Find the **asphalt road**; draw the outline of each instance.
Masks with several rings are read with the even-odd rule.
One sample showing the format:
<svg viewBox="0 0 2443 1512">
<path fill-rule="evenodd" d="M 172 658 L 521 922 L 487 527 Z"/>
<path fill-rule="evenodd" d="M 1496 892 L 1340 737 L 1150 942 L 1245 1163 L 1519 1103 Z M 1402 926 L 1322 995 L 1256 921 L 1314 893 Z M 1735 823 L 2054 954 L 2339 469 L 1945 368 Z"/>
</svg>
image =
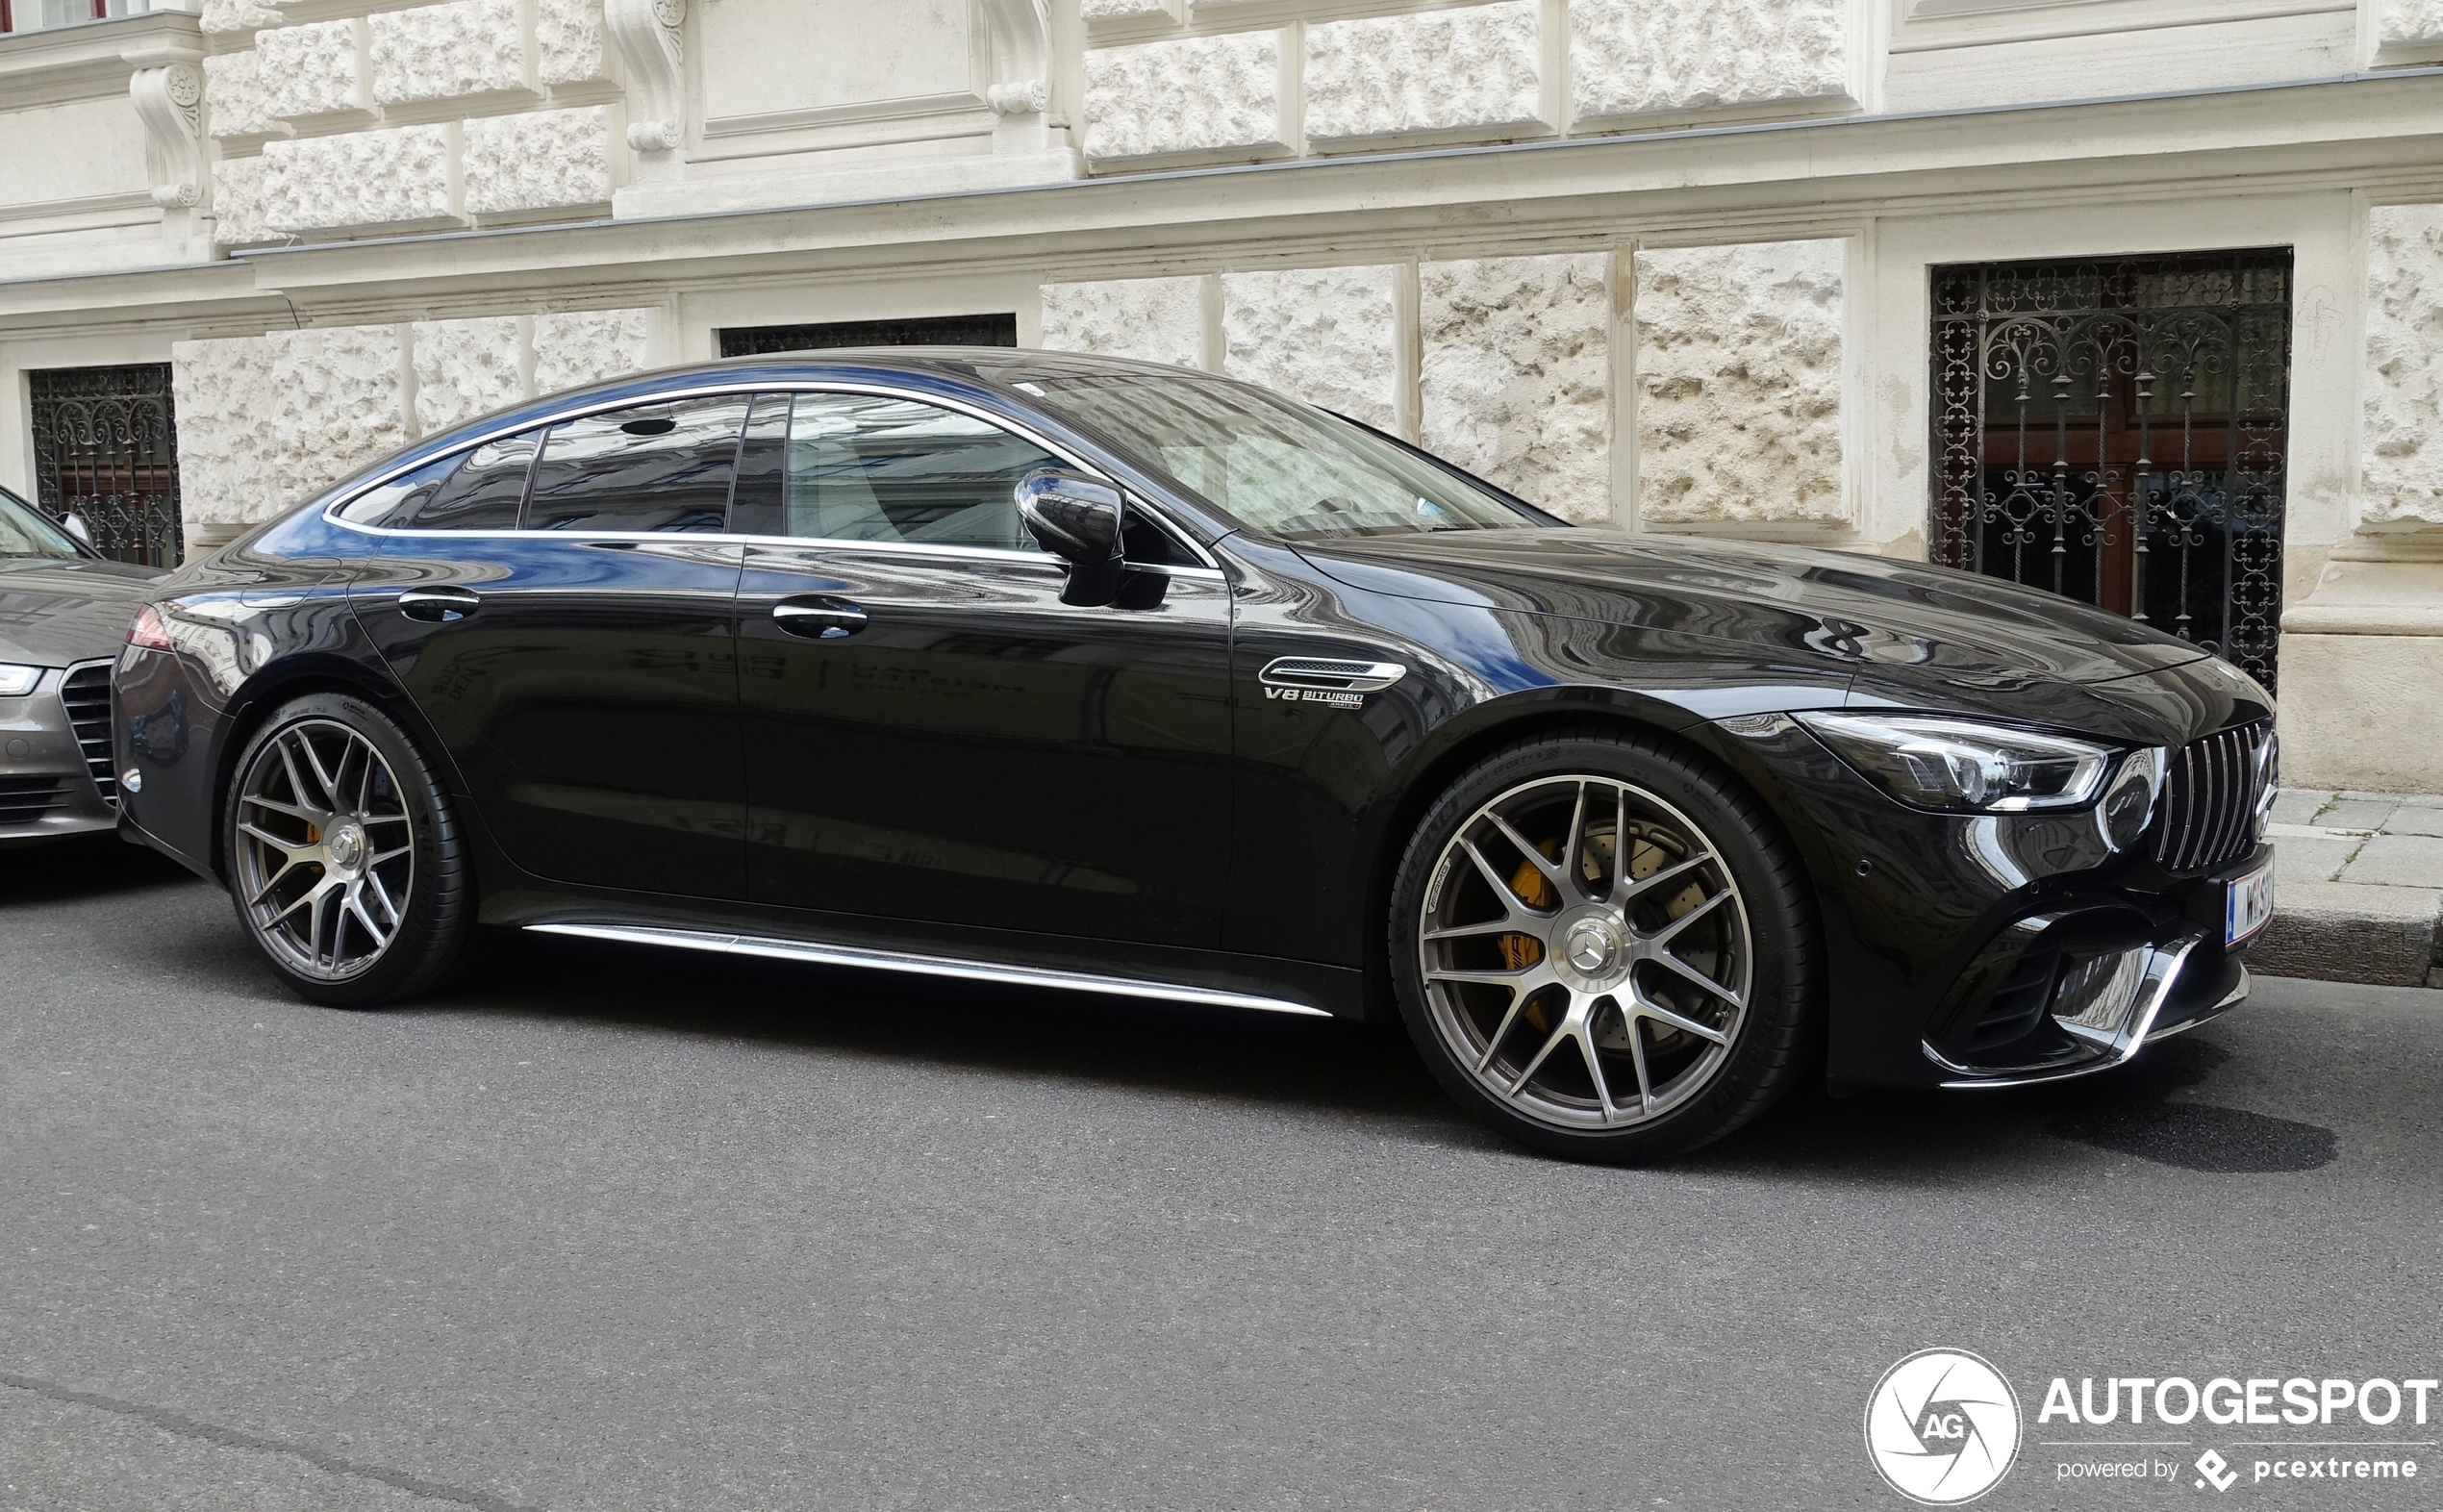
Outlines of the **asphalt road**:
<svg viewBox="0 0 2443 1512">
<path fill-rule="evenodd" d="M 2075 1428 L 2033 1421 L 2051 1376 L 2443 1376 L 2443 994 L 2263 981 L 2251 1007 L 2111 1077 L 2039 1094 L 1804 1098 L 1711 1152 L 1664 1170 L 1590 1170 L 1517 1153 L 1449 1109 L 1398 1038 L 1345 1024 L 977 989 L 555 943 L 515 950 L 478 989 L 402 1012 L 339 1014 L 286 999 L 249 960 L 221 895 L 128 850 L 0 858 L 0 1507 L 128 1509 L 1402 1508 L 1891 1507 L 1860 1437 L 1869 1389 L 1903 1354 L 1937 1344 L 1977 1350 L 2012 1380 L 2029 1443 L 1987 1506 L 2104 1507 L 2219 1496 L 2192 1481 L 2064 1483 L 2060 1464 L 2141 1451 L 2059 1448 L 2058 1440 L 2166 1439 L 2163 1455 L 2285 1438 L 2409 1441 L 2433 1461 L 2418 1483 L 2237 1484 L 2228 1498 L 2262 1506 L 2435 1506 L 2443 1428 Z"/>
</svg>

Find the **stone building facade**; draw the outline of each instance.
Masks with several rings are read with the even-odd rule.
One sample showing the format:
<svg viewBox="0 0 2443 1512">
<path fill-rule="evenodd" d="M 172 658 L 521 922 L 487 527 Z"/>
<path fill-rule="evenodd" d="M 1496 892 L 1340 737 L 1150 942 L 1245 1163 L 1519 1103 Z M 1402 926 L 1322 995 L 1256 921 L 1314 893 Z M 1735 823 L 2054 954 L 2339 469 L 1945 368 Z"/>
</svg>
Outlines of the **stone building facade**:
<svg viewBox="0 0 2443 1512">
<path fill-rule="evenodd" d="M 141 549 L 202 551 L 388 448 L 518 397 L 644 365 L 798 343 L 955 335 L 1145 357 L 1264 381 L 1414 439 L 1575 519 L 1933 558 L 2080 594 L 2212 643 L 2279 686 L 2288 778 L 2314 786 L 2443 791 L 2443 7 L 2432 0 L 190 0 L 197 6 L 0 35 L 0 483 L 56 507 L 171 500 Z"/>
</svg>

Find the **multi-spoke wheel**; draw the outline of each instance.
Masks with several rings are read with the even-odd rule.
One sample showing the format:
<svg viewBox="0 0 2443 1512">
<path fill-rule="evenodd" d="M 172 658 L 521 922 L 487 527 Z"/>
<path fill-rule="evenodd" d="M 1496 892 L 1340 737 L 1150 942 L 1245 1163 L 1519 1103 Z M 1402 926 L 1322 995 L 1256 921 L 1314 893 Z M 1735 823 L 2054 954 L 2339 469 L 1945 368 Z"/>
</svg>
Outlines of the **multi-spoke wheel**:
<svg viewBox="0 0 2443 1512">
<path fill-rule="evenodd" d="M 1402 867 L 1393 921 L 1395 967 L 1411 1027 L 1445 1081 L 1505 1126 L 1549 1148 L 1610 1159 L 1663 1153 L 1713 1139 L 1755 1113 L 1789 1081 L 1803 1046 L 1814 938 L 1799 871 L 1754 796 L 1690 754 L 1623 736 L 1596 733 L 1533 742 L 1498 754 L 1462 778 L 1428 813 Z"/>
<path fill-rule="evenodd" d="M 229 883 L 240 919 L 258 948 L 290 984 L 315 1000 L 350 1006 L 376 1003 L 430 986 L 463 955 L 469 930 L 464 856 L 440 788 L 403 731 L 372 706 L 344 695 L 315 693 L 277 711 L 241 755 L 227 805 L 224 853 Z"/>
</svg>

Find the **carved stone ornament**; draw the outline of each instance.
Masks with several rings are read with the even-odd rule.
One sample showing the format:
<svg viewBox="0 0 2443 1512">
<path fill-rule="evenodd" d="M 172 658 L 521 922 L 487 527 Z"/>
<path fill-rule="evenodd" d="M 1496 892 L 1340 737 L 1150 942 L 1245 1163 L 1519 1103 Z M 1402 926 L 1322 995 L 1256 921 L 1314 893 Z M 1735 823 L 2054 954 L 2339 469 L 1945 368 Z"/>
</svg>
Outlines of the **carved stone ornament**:
<svg viewBox="0 0 2443 1512">
<path fill-rule="evenodd" d="M 1015 115 L 1045 112 L 1048 108 L 1048 90 L 1045 81 L 1038 78 L 995 85 L 987 92 L 987 99 L 994 111 L 1000 114 Z"/>
<path fill-rule="evenodd" d="M 202 150 L 201 111 L 205 76 L 196 63 L 180 62 L 162 66 L 140 68 L 130 74 L 130 99 L 147 133 L 153 201 L 164 209 L 195 207 L 202 201 L 207 169 Z"/>
<path fill-rule="evenodd" d="M 668 151 L 681 146 L 684 135 L 684 26 L 687 0 L 604 0 L 604 25 L 625 66 L 630 118 L 627 130 L 630 145 L 639 152 Z"/>
</svg>

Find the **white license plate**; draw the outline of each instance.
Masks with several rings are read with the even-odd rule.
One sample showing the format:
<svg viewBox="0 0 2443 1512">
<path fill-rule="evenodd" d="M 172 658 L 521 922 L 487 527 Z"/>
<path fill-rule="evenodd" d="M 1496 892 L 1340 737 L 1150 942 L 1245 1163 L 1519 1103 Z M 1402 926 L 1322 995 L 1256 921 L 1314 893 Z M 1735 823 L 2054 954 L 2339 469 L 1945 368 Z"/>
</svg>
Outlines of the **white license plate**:
<svg viewBox="0 0 2443 1512">
<path fill-rule="evenodd" d="M 2272 867 L 2269 863 L 2253 872 L 2230 880 L 2227 885 L 2226 928 L 2226 949 L 2234 948 L 2252 939 L 2263 929 L 2272 917 L 2274 886 Z"/>
</svg>

